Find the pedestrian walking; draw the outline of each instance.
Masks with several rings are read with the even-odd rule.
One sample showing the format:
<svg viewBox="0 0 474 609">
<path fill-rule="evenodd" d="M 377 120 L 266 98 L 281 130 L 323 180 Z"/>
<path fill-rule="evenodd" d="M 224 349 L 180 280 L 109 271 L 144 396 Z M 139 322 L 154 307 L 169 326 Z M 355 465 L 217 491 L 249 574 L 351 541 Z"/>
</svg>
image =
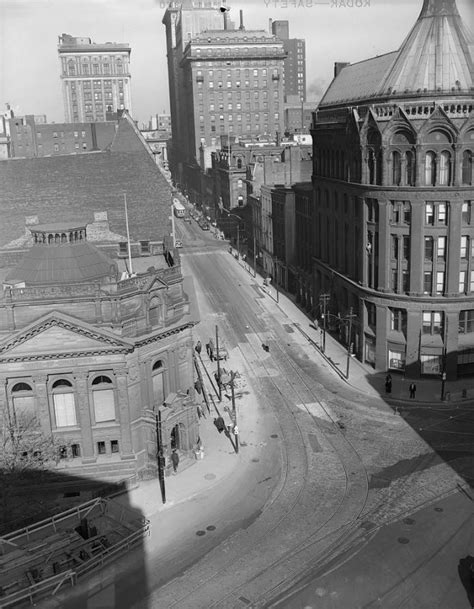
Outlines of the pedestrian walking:
<svg viewBox="0 0 474 609">
<path fill-rule="evenodd" d="M 226 428 L 224 420 L 221 416 L 218 417 L 214 419 L 214 424 L 219 432 L 220 434 Z"/>
<path fill-rule="evenodd" d="M 198 341 L 195 346 L 195 351 L 196 351 L 198 355 L 200 355 L 202 347 L 201 343 L 202 342 Z"/>
<path fill-rule="evenodd" d="M 413 399 L 415 398 L 416 390 L 416 384 L 412 382 L 409 387 L 409 396 L 412 400 Z"/>
<path fill-rule="evenodd" d="M 391 393 L 392 387 L 392 378 L 390 374 L 389 373 L 386 377 L 385 382 L 385 387 L 386 393 Z"/>
<path fill-rule="evenodd" d="M 208 343 L 209 349 L 208 354 L 211 362 L 214 361 L 214 344 L 212 338 L 210 338 Z"/>
<path fill-rule="evenodd" d="M 173 469 L 174 473 L 176 473 L 178 469 L 179 461 L 179 456 L 175 449 L 173 449 L 171 456 L 172 466 L 173 464 Z"/>
</svg>

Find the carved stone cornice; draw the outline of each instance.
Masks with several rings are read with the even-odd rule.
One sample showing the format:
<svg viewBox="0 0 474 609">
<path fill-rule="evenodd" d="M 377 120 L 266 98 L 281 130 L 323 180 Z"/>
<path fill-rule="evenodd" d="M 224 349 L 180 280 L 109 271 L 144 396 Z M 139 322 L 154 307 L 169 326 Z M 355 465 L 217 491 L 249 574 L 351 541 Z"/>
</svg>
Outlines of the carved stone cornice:
<svg viewBox="0 0 474 609">
<path fill-rule="evenodd" d="M 127 352 L 133 350 L 133 346 L 129 346 L 122 341 L 120 337 L 114 338 L 79 325 L 72 321 L 68 321 L 59 317 L 53 316 L 37 324 L 26 331 L 22 332 L 0 346 L 0 354 L 17 346 L 24 343 L 48 329 L 52 327 L 59 327 L 72 332 L 94 340 L 98 340 L 109 346 L 103 352 Z M 97 348 L 92 351 L 97 351 Z M 71 354 L 76 355 L 76 353 Z"/>
<path fill-rule="evenodd" d="M 59 352 L 32 354 L 24 354 L 17 356 L 9 355 L 0 356 L 0 363 L 9 363 L 24 362 L 39 361 L 71 358 L 72 359 L 82 357 L 94 357 L 108 355 L 125 354 L 133 351 L 133 349 L 119 348 L 111 349 L 69 352 Z"/>
<path fill-rule="evenodd" d="M 181 333 L 197 324 L 197 322 L 191 321 L 181 326 L 173 328 L 152 336 L 149 336 L 143 339 L 138 340 L 135 342 L 136 347 L 141 347 L 146 345 Z"/>
</svg>

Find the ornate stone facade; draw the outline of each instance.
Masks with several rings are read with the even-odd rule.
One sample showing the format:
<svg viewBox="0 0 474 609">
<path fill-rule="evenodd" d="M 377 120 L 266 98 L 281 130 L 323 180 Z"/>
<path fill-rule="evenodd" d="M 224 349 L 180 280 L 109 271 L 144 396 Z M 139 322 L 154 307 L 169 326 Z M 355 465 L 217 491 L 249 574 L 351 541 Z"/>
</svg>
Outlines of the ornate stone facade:
<svg viewBox="0 0 474 609">
<path fill-rule="evenodd" d="M 198 439 L 197 411 L 194 402 L 192 328 L 198 322 L 192 281 L 182 277 L 180 266 L 158 268 L 150 266 L 147 271 L 121 280 L 115 263 L 87 241 L 84 226 L 77 243 L 72 233 L 71 240 L 57 243 L 34 239 L 36 243 L 17 267 L 10 272 L 0 299 L 0 407 L 4 430 L 21 420 L 62 441 L 65 447 L 59 467 L 69 469 L 77 475 L 108 479 L 155 471 L 157 450 L 156 417 L 159 407 L 162 412 L 162 443 L 168 451 L 174 446 L 184 453 L 190 452 Z M 39 269 L 46 259 L 49 274 L 39 273 L 42 283 L 35 283 L 34 268 Z M 70 270 L 61 278 L 61 271 L 66 265 Z M 80 259 L 74 259 L 75 253 L 81 253 Z"/>
<path fill-rule="evenodd" d="M 472 160 L 474 141 L 474 62 L 470 51 L 468 34 L 453 0 L 425 0 L 419 17 L 400 50 L 351 65 L 336 65 L 336 75 L 313 117 L 314 167 L 314 303 L 326 301 L 327 325 L 337 331 L 344 342 L 350 342 L 356 355 L 379 370 L 398 370 L 410 377 L 447 375 L 448 381 L 474 372 L 474 180 Z M 347 323 L 349 312 L 357 315 L 352 324 Z"/>
</svg>

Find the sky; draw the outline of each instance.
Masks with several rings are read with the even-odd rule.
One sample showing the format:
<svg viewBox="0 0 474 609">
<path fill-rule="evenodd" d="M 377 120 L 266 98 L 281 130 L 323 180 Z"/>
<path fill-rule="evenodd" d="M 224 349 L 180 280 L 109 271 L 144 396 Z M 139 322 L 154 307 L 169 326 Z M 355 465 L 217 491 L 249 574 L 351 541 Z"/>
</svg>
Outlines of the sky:
<svg viewBox="0 0 474 609">
<path fill-rule="evenodd" d="M 167 4 L 164 0 L 0 0 L 0 110 L 9 102 L 16 115 L 33 114 L 46 114 L 48 122 L 63 122 L 64 116 L 57 51 L 58 37 L 63 33 L 81 37 L 89 37 L 95 42 L 128 42 L 131 47 L 132 115 L 140 124 L 147 123 L 152 115 L 169 110 L 165 30 L 162 20 Z M 334 61 L 355 62 L 398 49 L 419 15 L 424 0 L 239 0 L 227 0 L 231 19 L 239 26 L 239 9 L 244 11 L 245 29 L 269 29 L 269 19 L 289 21 L 290 37 L 306 39 L 307 100 L 319 98 L 332 80 Z M 457 0 L 458 9 L 467 26 L 474 23 L 474 0 Z"/>
</svg>

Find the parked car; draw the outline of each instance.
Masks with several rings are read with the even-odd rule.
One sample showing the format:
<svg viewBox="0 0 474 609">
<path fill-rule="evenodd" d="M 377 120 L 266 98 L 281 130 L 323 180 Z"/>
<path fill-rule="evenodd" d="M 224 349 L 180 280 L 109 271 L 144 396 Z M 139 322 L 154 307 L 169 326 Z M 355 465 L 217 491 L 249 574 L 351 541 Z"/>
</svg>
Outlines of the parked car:
<svg viewBox="0 0 474 609">
<path fill-rule="evenodd" d="M 202 223 L 200 225 L 202 229 L 202 230 L 207 231 L 211 230 L 210 229 L 209 224 L 206 222 Z"/>
<path fill-rule="evenodd" d="M 228 352 L 226 348 L 226 347 L 219 345 L 219 350 L 215 349 L 213 355 L 215 360 L 222 360 L 226 361 L 228 357 Z"/>
<path fill-rule="evenodd" d="M 185 222 L 187 223 L 191 223 L 191 217 L 189 216 L 185 216 L 184 219 Z"/>
<path fill-rule="evenodd" d="M 180 240 L 176 240 L 175 243 L 175 247 L 178 248 L 182 248 L 183 246 L 182 241 Z"/>
</svg>

